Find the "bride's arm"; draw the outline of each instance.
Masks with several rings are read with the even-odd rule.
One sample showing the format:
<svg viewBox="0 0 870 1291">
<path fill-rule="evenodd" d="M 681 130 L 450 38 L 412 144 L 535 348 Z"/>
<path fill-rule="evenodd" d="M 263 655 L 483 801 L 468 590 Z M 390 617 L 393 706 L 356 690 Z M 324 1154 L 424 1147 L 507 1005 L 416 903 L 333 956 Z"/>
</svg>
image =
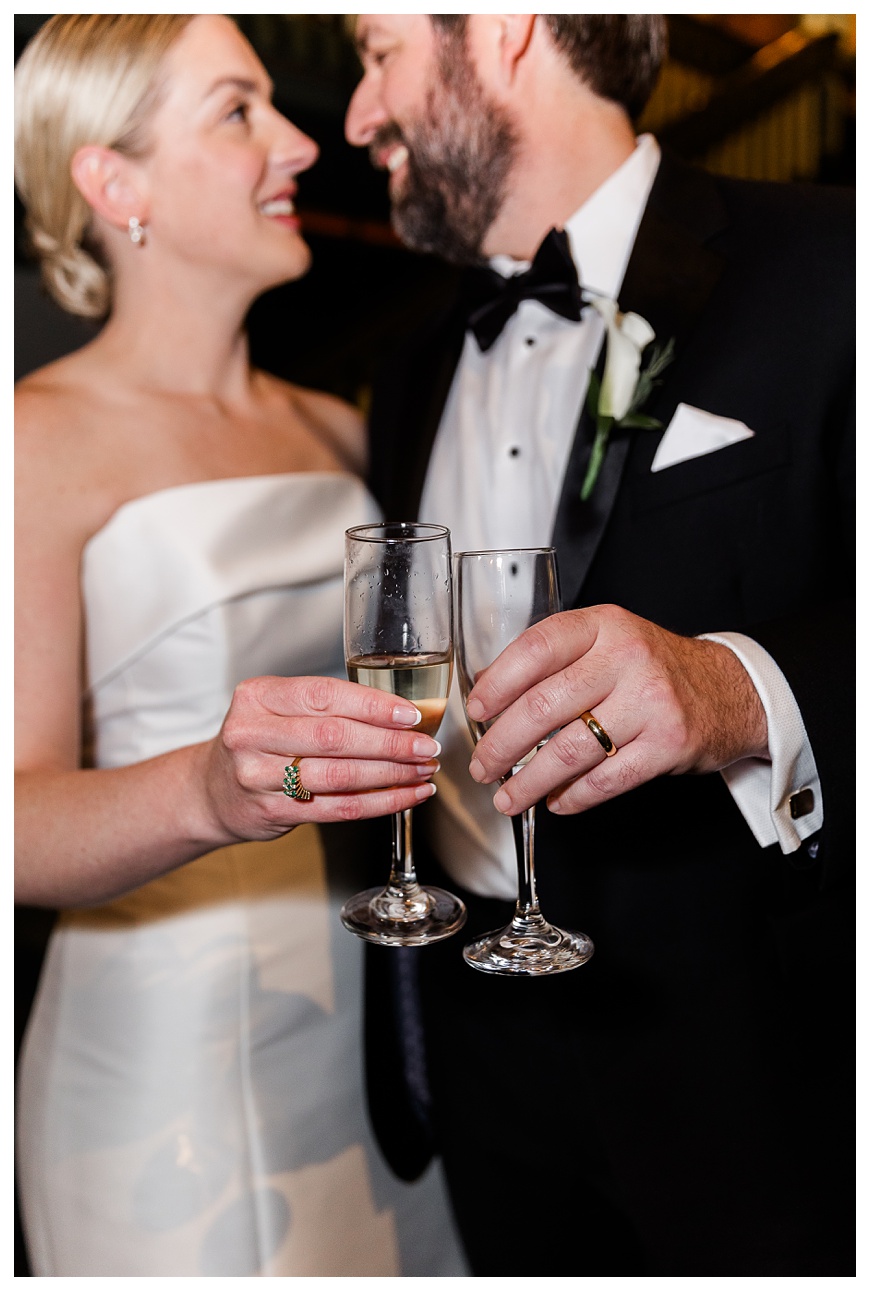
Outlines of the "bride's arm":
<svg viewBox="0 0 870 1291">
<path fill-rule="evenodd" d="M 272 838 L 305 821 L 335 821 L 380 815 L 408 808 L 429 795 L 435 742 L 409 728 L 417 714 L 411 705 L 370 688 L 319 678 L 258 678 L 239 687 L 218 737 L 123 769 L 81 770 L 82 627 L 79 588 L 79 558 L 94 512 L 91 479 L 97 464 L 86 461 L 86 447 L 66 431 L 53 442 L 51 424 L 38 426 L 23 400 L 17 412 L 15 718 L 16 754 L 16 901 L 53 906 L 94 903 L 120 894 L 215 847 L 247 839 Z M 283 769 L 290 755 L 303 755 L 303 779 L 315 796 L 306 804 L 282 794 Z"/>
<path fill-rule="evenodd" d="M 110 899 L 214 848 L 239 841 L 274 838 L 305 822 L 332 822 L 373 817 L 406 809 L 430 796 L 435 742 L 398 724 L 402 714 L 416 718 L 410 706 L 377 691 L 323 678 L 260 678 L 239 688 L 220 737 L 124 768 L 84 771 L 73 766 L 60 748 L 30 740 L 16 761 L 15 900 L 28 904 L 55 906 L 88 904 Z M 302 771 L 313 796 L 308 803 L 293 801 L 281 792 L 287 749 L 303 751 Z"/>
</svg>

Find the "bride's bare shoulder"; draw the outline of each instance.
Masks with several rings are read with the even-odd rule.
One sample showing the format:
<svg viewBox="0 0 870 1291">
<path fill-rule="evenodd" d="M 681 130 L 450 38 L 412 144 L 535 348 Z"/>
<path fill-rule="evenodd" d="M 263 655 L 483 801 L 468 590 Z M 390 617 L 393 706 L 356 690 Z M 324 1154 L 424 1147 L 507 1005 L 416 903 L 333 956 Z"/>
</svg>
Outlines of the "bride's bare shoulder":
<svg viewBox="0 0 870 1291">
<path fill-rule="evenodd" d="M 81 366 L 64 359 L 30 374 L 16 383 L 14 400 L 16 493 L 20 503 L 26 503 L 22 513 L 44 521 L 54 527 L 71 525 L 83 534 L 98 527 L 112 501 L 111 470 L 106 451 L 106 419 L 101 392 L 91 384 Z"/>
<path fill-rule="evenodd" d="M 101 397 L 100 385 L 84 352 L 78 352 L 57 360 L 21 378 L 15 385 L 15 413 L 16 431 L 30 437 L 39 435 L 41 430 L 49 431 L 60 421 L 68 426 L 72 422 L 93 413 Z"/>
<path fill-rule="evenodd" d="M 43 465 L 48 471 L 55 462 L 60 440 L 69 447 L 72 440 L 78 438 L 77 429 L 81 425 L 86 431 L 89 421 L 86 411 L 93 398 L 85 385 L 65 363 L 59 362 L 33 372 L 16 383 L 14 398 L 16 461 L 27 465 L 35 459 L 45 458 Z M 62 456 L 79 456 L 69 451 Z"/>
</svg>

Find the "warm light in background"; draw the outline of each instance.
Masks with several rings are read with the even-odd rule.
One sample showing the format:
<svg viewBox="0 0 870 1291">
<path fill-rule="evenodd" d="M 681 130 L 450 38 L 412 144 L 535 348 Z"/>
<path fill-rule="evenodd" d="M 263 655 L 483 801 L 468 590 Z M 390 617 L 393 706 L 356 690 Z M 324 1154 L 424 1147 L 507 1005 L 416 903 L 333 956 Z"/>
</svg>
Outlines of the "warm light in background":
<svg viewBox="0 0 870 1291">
<path fill-rule="evenodd" d="M 797 26 L 809 36 L 819 36 L 829 32 L 838 33 L 841 37 L 844 49 L 850 52 L 855 50 L 856 14 L 806 14 L 802 15 L 780 14 L 714 14 L 710 15 L 689 15 L 697 20 L 708 23 L 738 38 L 758 47 L 769 43 Z"/>
</svg>

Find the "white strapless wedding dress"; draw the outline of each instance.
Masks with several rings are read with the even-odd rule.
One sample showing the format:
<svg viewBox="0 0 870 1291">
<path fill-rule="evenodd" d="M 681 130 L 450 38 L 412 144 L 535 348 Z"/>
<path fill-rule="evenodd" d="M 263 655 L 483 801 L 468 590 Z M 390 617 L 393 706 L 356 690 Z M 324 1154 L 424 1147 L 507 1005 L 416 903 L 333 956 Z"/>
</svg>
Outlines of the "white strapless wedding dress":
<svg viewBox="0 0 870 1291">
<path fill-rule="evenodd" d="M 461 1276 L 466 1274 L 437 1166 L 413 1186 L 395 1180 L 381 1160 L 366 1121 L 363 1098 L 361 993 L 363 944 L 341 927 L 337 912 L 346 894 L 329 886 L 317 830 L 306 825 L 280 841 L 222 848 L 104 907 L 63 913 L 51 940 L 19 1070 L 19 1176 L 26 1231 L 36 1276 Z M 123 766 L 216 734 L 238 681 L 257 674 L 344 674 L 341 640 L 343 530 L 376 517 L 374 505 L 359 481 L 349 475 L 317 473 L 220 480 L 170 488 L 125 504 L 85 547 L 82 576 L 87 626 L 87 698 L 95 766 Z"/>
</svg>

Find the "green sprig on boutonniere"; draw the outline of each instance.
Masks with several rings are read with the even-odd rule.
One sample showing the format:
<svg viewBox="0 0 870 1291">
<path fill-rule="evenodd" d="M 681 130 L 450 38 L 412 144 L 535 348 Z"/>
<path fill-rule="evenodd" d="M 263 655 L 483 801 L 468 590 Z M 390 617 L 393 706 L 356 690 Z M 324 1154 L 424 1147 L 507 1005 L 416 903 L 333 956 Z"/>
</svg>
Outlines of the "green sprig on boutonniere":
<svg viewBox="0 0 870 1291">
<path fill-rule="evenodd" d="M 615 300 L 589 294 L 586 299 L 604 320 L 607 330 L 604 375 L 600 380 L 595 371 L 591 371 L 585 406 L 597 425 L 589 463 L 581 490 L 581 500 L 586 501 L 591 494 L 603 462 L 611 430 L 615 427 L 629 429 L 661 429 L 661 422 L 640 412 L 660 380 L 661 374 L 674 357 L 673 337 L 664 347 L 654 346 L 646 366 L 641 370 L 641 356 L 656 336 L 649 323 L 637 313 L 621 313 Z"/>
</svg>

